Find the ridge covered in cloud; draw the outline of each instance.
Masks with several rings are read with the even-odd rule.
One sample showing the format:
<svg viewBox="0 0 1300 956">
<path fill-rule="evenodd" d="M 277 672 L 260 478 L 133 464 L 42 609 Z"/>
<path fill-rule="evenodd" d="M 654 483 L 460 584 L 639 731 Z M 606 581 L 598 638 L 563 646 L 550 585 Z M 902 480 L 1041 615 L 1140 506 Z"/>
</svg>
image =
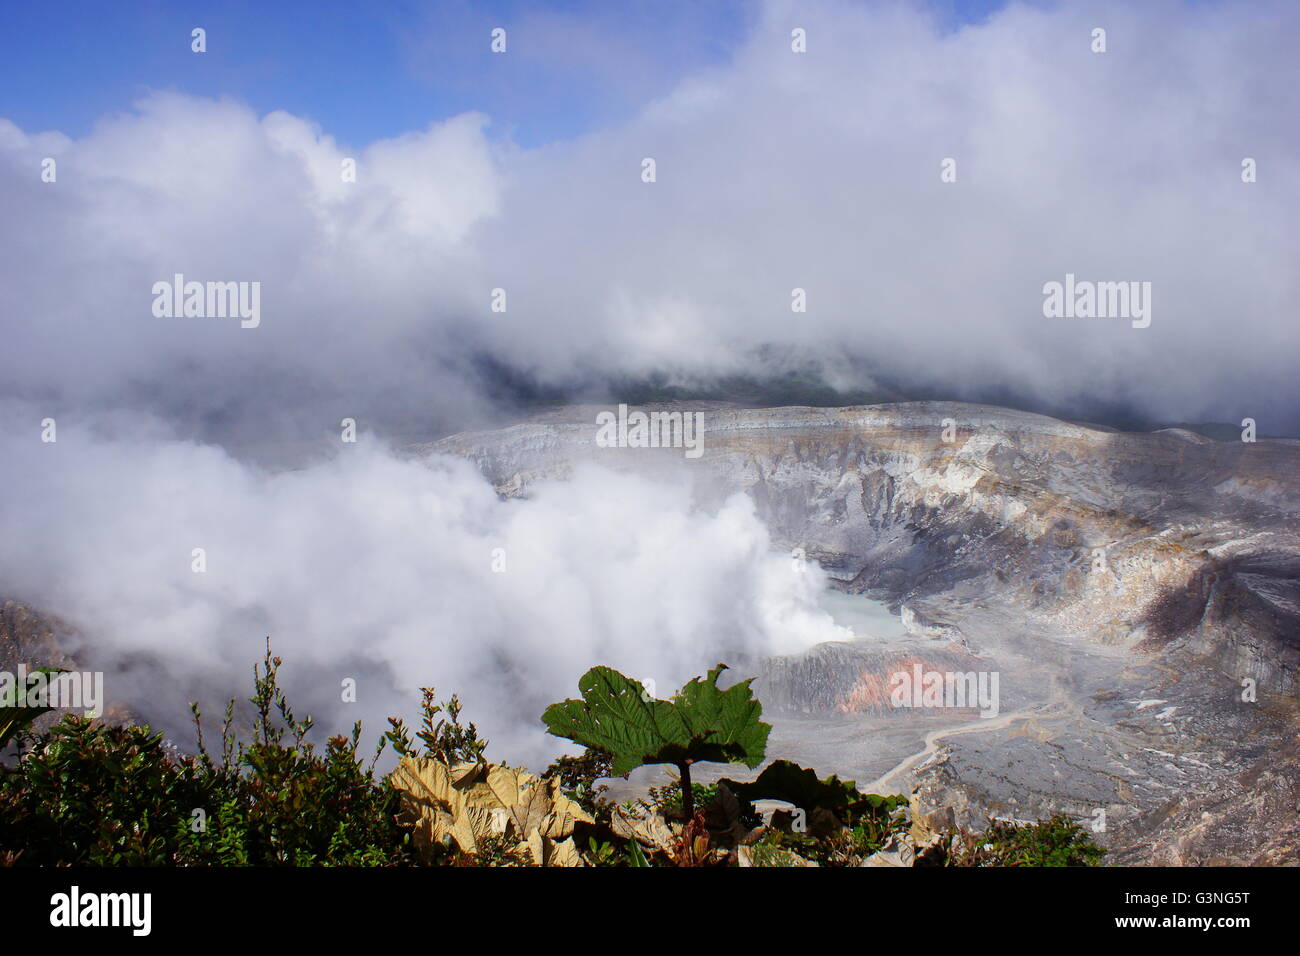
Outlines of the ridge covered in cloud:
<svg viewBox="0 0 1300 956">
<path fill-rule="evenodd" d="M 944 33 L 911 5 L 767 4 L 729 62 L 699 69 L 625 122 L 568 142 L 522 150 L 493 135 L 489 117 L 471 113 L 353 150 L 299 116 L 256 115 L 240 103 L 155 93 L 77 141 L 0 124 L 0 197 L 10 214 L 0 273 L 7 348 L 0 362 L 6 393 L 142 408 L 183 423 L 221 423 L 224 436 L 286 418 L 301 432 L 349 413 L 378 422 L 423 409 L 443 426 L 471 417 L 482 405 L 473 360 L 481 355 L 552 382 L 662 372 L 697 375 L 754 372 L 758 345 L 826 359 L 857 356 L 898 380 L 972 395 L 990 386 L 1056 404 L 1106 397 L 1168 420 L 1232 420 L 1247 413 L 1270 425 L 1294 416 L 1298 237 L 1291 218 L 1300 195 L 1292 58 L 1300 17 L 1294 4 L 1158 4 L 1039 8 L 1014 4 L 982 25 Z M 149 312 L 151 283 L 180 272 L 193 279 L 261 281 L 265 321 L 255 331 L 208 319 L 157 319 Z M 1153 325 L 1137 331 L 1123 321 L 1044 319 L 1042 285 L 1065 277 L 1153 283 Z M 42 157 L 59 161 L 57 184 L 39 181 Z M 790 52 L 792 27 L 808 30 L 808 53 Z M 1107 28 L 1108 52 L 1090 52 L 1091 29 Z M 940 183 L 940 160 L 957 159 L 957 183 Z M 808 313 L 790 312 L 792 288 L 807 289 Z M 1241 183 L 1240 162 L 1257 159 L 1259 182 Z M 655 158 L 659 181 L 642 183 L 640 162 Z M 508 311 L 491 312 L 492 289 L 507 290 Z M 340 164 L 356 158 L 357 182 L 342 182 Z"/>
</svg>

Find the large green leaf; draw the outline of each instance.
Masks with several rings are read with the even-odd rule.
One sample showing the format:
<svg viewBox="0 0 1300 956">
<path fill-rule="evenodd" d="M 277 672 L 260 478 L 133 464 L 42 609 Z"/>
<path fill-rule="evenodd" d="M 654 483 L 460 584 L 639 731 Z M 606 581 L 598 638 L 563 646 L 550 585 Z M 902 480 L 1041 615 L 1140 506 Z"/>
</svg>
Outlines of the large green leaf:
<svg viewBox="0 0 1300 956">
<path fill-rule="evenodd" d="M 747 679 L 724 691 L 717 688 L 717 679 L 726 666 L 720 664 L 704 678 L 693 678 L 669 701 L 647 697 L 641 684 L 606 666 L 593 667 L 579 680 L 580 700 L 571 699 L 549 706 L 542 717 L 550 733 L 589 747 L 598 747 L 613 754 L 612 772 L 618 776 L 645 764 L 709 761 L 741 763 L 754 768 L 761 763 L 771 726 L 760 721 L 762 705 L 754 699 Z"/>
<path fill-rule="evenodd" d="M 762 762 L 771 725 L 761 722 L 762 706 L 753 696 L 750 687 L 751 680 L 745 680 L 722 692 L 715 685 L 726 665 L 718 664 L 704 679 L 694 678 L 683 687 L 674 698 L 674 704 L 682 715 L 694 737 L 702 739 L 702 748 L 712 754 L 695 758 L 710 761 L 739 763 L 755 768 Z"/>
</svg>

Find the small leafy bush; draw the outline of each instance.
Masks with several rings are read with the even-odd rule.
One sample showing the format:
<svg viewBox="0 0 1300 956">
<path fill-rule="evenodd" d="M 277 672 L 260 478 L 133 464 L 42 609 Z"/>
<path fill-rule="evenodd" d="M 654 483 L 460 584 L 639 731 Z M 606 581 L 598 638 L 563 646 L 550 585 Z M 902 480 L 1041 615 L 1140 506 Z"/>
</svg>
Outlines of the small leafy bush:
<svg viewBox="0 0 1300 956">
<path fill-rule="evenodd" d="M 668 817 L 684 817 L 684 806 L 683 793 L 680 782 L 649 788 L 648 801 Z M 691 783 L 692 801 L 693 806 L 707 806 L 718 796 L 718 784 Z"/>
<path fill-rule="evenodd" d="M 1004 821 L 991 820 L 985 831 L 980 835 L 962 834 L 961 849 L 949 855 L 949 866 L 1010 866 L 1053 867 L 1097 866 L 1106 851 L 1094 843 L 1085 828 L 1067 816 L 1057 814 L 1044 821 L 1031 824 L 1017 824 Z"/>
<path fill-rule="evenodd" d="M 462 704 L 455 693 L 448 701 L 437 703 L 435 687 L 422 687 L 422 722 L 416 736 L 424 746 L 422 756 L 448 764 L 482 761 L 489 742 L 480 738 L 474 723 L 461 724 Z M 385 739 L 400 756 L 417 756 L 410 733 L 401 719 L 389 718 L 390 729 L 385 735 Z M 445 712 L 447 716 L 434 721 L 435 716 Z"/>
<path fill-rule="evenodd" d="M 543 779 L 558 778 L 562 789 L 597 819 L 607 819 L 610 806 L 604 796 L 610 787 L 597 783 L 601 779 L 614 776 L 612 767 L 613 755 L 599 748 L 588 747 L 578 756 L 560 756 L 542 773 Z"/>
</svg>

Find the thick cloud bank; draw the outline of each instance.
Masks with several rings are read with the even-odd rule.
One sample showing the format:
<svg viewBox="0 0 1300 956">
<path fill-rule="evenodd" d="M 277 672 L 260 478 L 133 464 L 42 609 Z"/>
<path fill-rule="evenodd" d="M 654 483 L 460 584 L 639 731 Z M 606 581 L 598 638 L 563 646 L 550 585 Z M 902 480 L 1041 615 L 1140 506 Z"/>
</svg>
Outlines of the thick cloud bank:
<svg viewBox="0 0 1300 956">
<path fill-rule="evenodd" d="M 698 375 L 754 371 L 756 349 L 831 362 L 856 356 L 902 384 L 940 385 L 954 397 L 991 388 L 1061 406 L 1113 400 L 1167 420 L 1258 418 L 1265 432 L 1294 425 L 1297 292 L 1300 92 L 1292 78 L 1300 8 L 1290 3 L 1011 5 L 984 24 L 944 33 L 917 4 L 767 3 L 728 63 L 694 70 L 668 96 L 593 134 L 539 148 L 517 149 L 482 114 L 464 114 L 393 140 L 345 147 L 303 118 L 174 94 L 152 94 L 77 141 L 0 124 L 0 197 L 9 221 L 0 238 L 0 309 L 7 320 L 0 375 L 5 391 L 145 408 L 191 427 L 311 433 L 341 418 L 461 421 L 481 408 L 474 359 L 484 356 L 553 381 L 657 371 Z M 150 287 L 179 273 L 199 281 L 261 281 L 262 324 L 253 330 L 232 320 L 154 317 Z M 1152 326 L 1134 330 L 1126 320 L 1044 318 L 1042 286 L 1065 278 L 1152 283 Z M 808 312 L 791 312 L 791 289 L 806 289 Z M 56 183 L 40 181 L 42 158 L 58 161 Z M 807 53 L 792 53 L 790 31 L 806 30 Z M 1257 182 L 1242 183 L 1242 159 L 1256 160 Z M 1092 53 L 1094 28 L 1106 29 L 1107 52 Z M 944 159 L 956 160 L 956 182 L 940 182 Z M 644 158 L 656 160 L 656 183 L 641 181 Z M 506 311 L 492 312 L 493 289 L 506 290 Z M 343 181 L 344 160 L 356 160 L 356 182 Z"/>
<path fill-rule="evenodd" d="M 848 638 L 814 602 L 825 578 L 776 553 L 748 498 L 739 495 L 710 510 L 695 506 L 687 474 L 675 483 L 587 467 L 567 482 L 541 485 L 530 500 L 503 501 L 463 459 L 401 460 L 371 441 L 343 447 L 337 457 L 302 470 L 268 473 L 246 467 L 218 449 L 119 427 L 112 436 L 75 426 L 58 428 L 55 441 L 0 439 L 0 458 L 14 467 L 0 502 L 0 578 L 10 592 L 54 610 L 84 636 L 83 663 L 106 669 L 109 703 L 127 704 L 186 739 L 184 700 L 200 695 L 217 711 L 221 693 L 248 695 L 250 669 L 267 634 L 284 660 L 293 697 L 335 731 L 361 717 L 376 735 L 389 715 L 410 714 L 424 684 L 459 693 L 499 757 L 536 762 L 559 749 L 537 721 L 544 704 L 575 694 L 577 677 L 595 662 L 612 664 L 666 692 L 720 660 L 800 650 L 818 641 Z M 357 703 L 341 703 L 346 677 L 357 680 Z"/>
</svg>

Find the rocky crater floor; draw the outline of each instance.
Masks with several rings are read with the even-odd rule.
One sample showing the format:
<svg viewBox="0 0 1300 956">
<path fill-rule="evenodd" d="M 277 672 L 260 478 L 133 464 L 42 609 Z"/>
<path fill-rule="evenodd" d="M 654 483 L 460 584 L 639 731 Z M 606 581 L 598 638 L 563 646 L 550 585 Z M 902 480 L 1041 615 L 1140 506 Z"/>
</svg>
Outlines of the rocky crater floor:
<svg viewBox="0 0 1300 956">
<path fill-rule="evenodd" d="M 864 789 L 917 793 L 925 809 L 950 808 L 961 823 L 980 825 L 989 816 L 1030 820 L 1065 811 L 1091 827 L 1115 864 L 1300 864 L 1300 441 L 1218 442 L 1181 429 L 1129 434 L 1000 408 L 953 403 L 914 403 L 843 408 L 746 409 L 690 402 L 642 410 L 703 415 L 699 457 L 677 448 L 603 447 L 597 443 L 599 406 L 569 407 L 496 431 L 463 434 L 409 449 L 411 455 L 450 454 L 471 458 L 503 496 L 524 496 L 538 479 L 564 477 L 582 460 L 645 473 L 689 468 L 703 497 L 749 493 L 778 546 L 819 562 L 841 590 L 885 602 L 901 615 L 902 635 L 864 637 L 754 664 L 758 691 L 775 723 L 769 753 L 855 779 Z M 890 676 L 917 665 L 921 671 L 998 674 L 997 715 L 982 716 L 973 708 L 890 706 Z"/>
</svg>

